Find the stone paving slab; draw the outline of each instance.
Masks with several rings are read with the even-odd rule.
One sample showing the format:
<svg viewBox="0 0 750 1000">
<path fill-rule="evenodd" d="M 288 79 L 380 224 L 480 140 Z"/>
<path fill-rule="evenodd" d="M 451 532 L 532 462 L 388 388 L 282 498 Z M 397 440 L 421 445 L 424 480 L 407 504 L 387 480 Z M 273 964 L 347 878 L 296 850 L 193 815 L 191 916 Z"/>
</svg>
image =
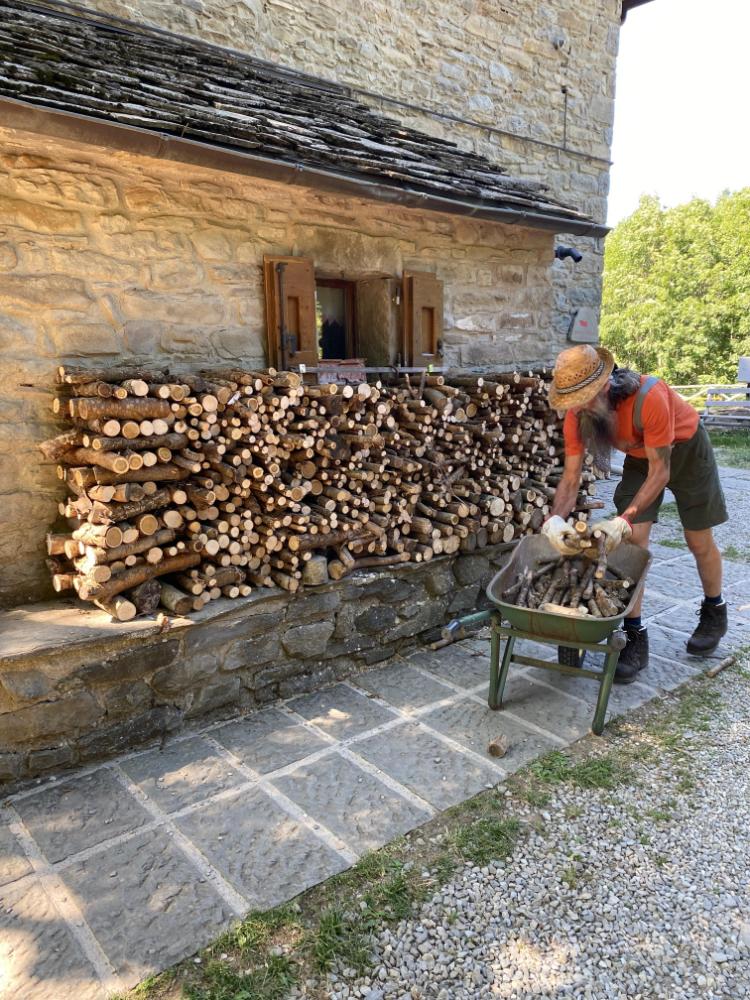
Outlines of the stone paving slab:
<svg viewBox="0 0 750 1000">
<path fill-rule="evenodd" d="M 665 545 L 657 541 L 650 544 L 649 548 L 652 555 L 652 566 L 664 566 L 670 564 L 686 555 L 690 555 L 686 544 L 683 540 L 679 547 Z"/>
<path fill-rule="evenodd" d="M 504 708 L 516 717 L 571 741 L 579 738 L 591 729 L 592 713 L 589 705 L 538 683 L 528 674 L 515 671 L 511 667 L 504 691 Z"/>
<path fill-rule="evenodd" d="M 485 765 L 455 750 L 416 723 L 409 723 L 394 730 L 358 741 L 355 752 L 441 810 L 457 804 L 477 794 L 488 786 L 496 784 L 502 772 L 489 763 Z"/>
<path fill-rule="evenodd" d="M 162 750 L 138 755 L 122 763 L 121 767 L 146 795 L 166 812 L 178 810 L 202 801 L 205 797 L 246 783 L 247 779 L 202 738 L 196 737 L 166 747 Z"/>
<path fill-rule="evenodd" d="M 376 777 L 352 765 L 351 761 L 336 754 L 309 764 L 304 764 L 292 773 L 273 781 L 274 786 L 340 837 L 359 854 L 373 850 L 430 819 L 430 812 L 404 799 Z M 399 738 L 398 729 L 388 731 L 392 741 Z"/>
<path fill-rule="evenodd" d="M 348 867 L 348 862 L 324 843 L 314 831 L 286 813 L 260 787 L 231 798 L 212 802 L 186 816 L 177 819 L 177 825 L 213 866 L 247 899 L 248 909 L 266 909 L 280 904 L 315 884 Z"/>
<path fill-rule="evenodd" d="M 589 706 L 589 720 L 592 720 L 599 692 L 599 684 L 596 680 L 555 673 L 532 667 L 528 669 L 528 676 L 539 682 L 554 688 L 561 693 L 581 699 Z M 608 704 L 607 720 L 639 707 L 654 697 L 657 691 L 648 686 L 649 681 L 646 674 L 640 674 L 644 682 L 627 685 L 613 685 Z M 594 666 L 589 654 L 584 665 L 589 668 Z"/>
<path fill-rule="evenodd" d="M 489 741 L 503 732 L 508 738 L 511 747 L 502 761 L 502 766 L 509 773 L 516 770 L 530 760 L 560 745 L 553 739 L 525 728 L 505 711 L 492 712 L 484 703 L 470 699 L 465 699 L 452 705 L 438 708 L 422 717 L 422 721 L 479 754 L 485 755 Z"/>
<path fill-rule="evenodd" d="M 85 920 L 118 974 L 130 983 L 138 982 L 159 966 L 165 967 L 207 944 L 224 928 L 233 914 L 207 880 L 187 860 L 163 830 L 149 830 L 127 841 L 107 848 L 93 857 L 73 863 L 61 872 L 62 881 L 81 910 Z"/>
<path fill-rule="evenodd" d="M 406 663 L 416 665 L 442 679 L 463 688 L 473 688 L 488 679 L 488 661 L 482 652 L 468 645 L 465 649 L 462 643 L 461 646 L 449 646 L 437 651 L 421 650 L 406 657 Z"/>
<path fill-rule="evenodd" d="M 680 600 L 674 597 L 666 597 L 652 591 L 647 587 L 643 604 L 642 614 L 645 619 L 650 619 L 667 612 L 671 613 L 676 620 L 682 621 L 690 619 L 690 608 L 694 605 L 688 600 Z"/>
<path fill-rule="evenodd" d="M 33 869 L 20 844 L 8 826 L 3 820 L 3 811 L 0 806 L 0 887 L 16 881 L 30 873 Z"/>
<path fill-rule="evenodd" d="M 261 774 L 265 774 L 289 765 L 327 746 L 328 742 L 324 738 L 275 709 L 269 709 L 237 722 L 229 723 L 213 730 L 210 735 L 249 767 Z"/>
<path fill-rule="evenodd" d="M 152 818 L 121 785 L 106 766 L 82 777 L 73 777 L 40 792 L 36 795 L 22 798 L 15 803 L 18 813 L 49 862 L 59 861 L 145 824 Z"/>
<path fill-rule="evenodd" d="M 106 1000 L 108 993 L 65 922 L 38 881 L 35 880 L 0 898 L 0 997 L 5 1000 Z"/>
<path fill-rule="evenodd" d="M 702 597 L 702 589 L 696 575 L 695 581 L 688 577 L 687 570 L 682 578 L 675 578 L 664 573 L 657 564 L 657 567 L 649 571 L 645 591 L 644 606 L 648 605 L 651 595 L 655 592 L 664 597 L 672 599 L 676 603 L 694 600 L 697 607 Z"/>
<path fill-rule="evenodd" d="M 410 713 L 429 704 L 439 701 L 444 698 L 453 696 L 454 692 L 451 688 L 415 669 L 414 663 L 411 659 L 406 663 L 394 663 L 383 668 L 371 670 L 354 678 L 356 685 L 388 702 L 402 711 Z"/>
<path fill-rule="evenodd" d="M 665 658 L 658 654 L 651 652 L 647 668 L 639 673 L 639 681 L 648 685 L 660 693 L 665 693 L 673 690 L 704 671 L 709 664 L 693 664 L 673 658 Z"/>
<path fill-rule="evenodd" d="M 337 739 L 353 736 L 393 720 L 397 715 L 344 684 L 340 684 L 324 690 L 290 700 L 288 705 L 292 710 L 302 716 L 326 734 Z"/>
</svg>

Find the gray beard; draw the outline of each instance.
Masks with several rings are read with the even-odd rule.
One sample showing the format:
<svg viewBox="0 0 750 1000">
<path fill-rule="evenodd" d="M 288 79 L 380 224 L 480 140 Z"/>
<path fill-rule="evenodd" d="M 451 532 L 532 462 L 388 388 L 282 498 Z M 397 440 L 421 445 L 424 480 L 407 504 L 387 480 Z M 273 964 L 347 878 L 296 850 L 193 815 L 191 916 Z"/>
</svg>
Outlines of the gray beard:
<svg viewBox="0 0 750 1000">
<path fill-rule="evenodd" d="M 606 413 L 582 411 L 578 414 L 579 431 L 585 448 L 593 456 L 595 468 L 601 471 L 607 477 L 611 470 L 611 459 L 612 451 L 616 443 L 615 435 L 616 423 L 616 415 L 614 410 L 609 406 Z"/>
</svg>

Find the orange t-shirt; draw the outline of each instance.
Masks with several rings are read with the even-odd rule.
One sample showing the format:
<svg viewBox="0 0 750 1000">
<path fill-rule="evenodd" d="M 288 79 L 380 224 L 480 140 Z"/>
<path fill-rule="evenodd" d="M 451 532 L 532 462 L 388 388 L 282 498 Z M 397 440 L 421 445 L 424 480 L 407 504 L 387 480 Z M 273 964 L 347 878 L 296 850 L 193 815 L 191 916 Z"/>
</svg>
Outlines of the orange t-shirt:
<svg viewBox="0 0 750 1000">
<path fill-rule="evenodd" d="M 689 440 L 697 429 L 699 418 L 698 412 L 661 380 L 654 384 L 645 397 L 641 410 L 642 436 L 633 427 L 633 412 L 638 393 L 634 394 L 616 406 L 616 430 L 617 448 L 636 458 L 646 458 L 645 447 L 657 448 Z M 577 417 L 573 410 L 567 410 L 563 426 L 564 443 L 566 455 L 579 455 L 585 451 L 579 430 Z M 648 376 L 641 375 L 641 385 Z"/>
</svg>

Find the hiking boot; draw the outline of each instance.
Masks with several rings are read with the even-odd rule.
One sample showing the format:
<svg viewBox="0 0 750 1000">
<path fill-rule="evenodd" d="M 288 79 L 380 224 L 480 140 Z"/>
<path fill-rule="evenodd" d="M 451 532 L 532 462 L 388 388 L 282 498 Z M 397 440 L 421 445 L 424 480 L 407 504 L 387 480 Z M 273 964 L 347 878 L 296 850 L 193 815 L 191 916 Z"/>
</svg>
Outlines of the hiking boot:
<svg viewBox="0 0 750 1000">
<path fill-rule="evenodd" d="M 639 672 L 647 667 L 649 651 L 648 634 L 645 627 L 636 625 L 632 626 L 625 625 L 627 642 L 619 657 L 614 676 L 614 682 L 620 684 L 629 684 L 635 681 Z"/>
<path fill-rule="evenodd" d="M 687 651 L 692 654 L 701 654 L 708 653 L 714 650 L 728 630 L 728 618 L 726 601 L 719 605 L 710 604 L 703 600 L 699 612 L 699 623 L 687 644 Z"/>
</svg>

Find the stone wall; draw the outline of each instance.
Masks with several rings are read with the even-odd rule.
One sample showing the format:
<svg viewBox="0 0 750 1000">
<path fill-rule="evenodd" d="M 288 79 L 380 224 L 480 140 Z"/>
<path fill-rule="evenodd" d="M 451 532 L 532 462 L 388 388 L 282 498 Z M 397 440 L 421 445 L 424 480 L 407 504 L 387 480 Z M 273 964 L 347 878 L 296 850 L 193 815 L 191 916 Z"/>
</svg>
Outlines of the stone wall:
<svg viewBox="0 0 750 1000">
<path fill-rule="evenodd" d="M 483 588 L 507 554 L 507 546 L 497 546 L 474 554 L 397 567 L 390 574 L 362 573 L 295 598 L 279 590 L 258 591 L 249 599 L 211 604 L 195 620 L 164 635 L 138 635 L 125 626 L 101 635 L 82 621 L 83 612 L 72 610 L 37 615 L 26 624 L 21 611 L 16 612 L 15 633 L 22 637 L 15 651 L 12 625 L 6 620 L 6 639 L 0 633 L 0 783 L 13 782 L 122 751 L 175 732 L 212 713 L 229 715 L 332 683 L 410 647 L 451 618 L 475 609 L 483 599 Z M 34 628 L 33 642 L 29 642 L 28 628 Z"/>
<path fill-rule="evenodd" d="M 606 216 L 621 0 L 412 0 L 370 0 L 367 4 L 341 0 L 193 0 L 188 4 L 164 0 L 83 0 L 94 9 L 247 52 L 263 59 L 348 85 L 379 110 L 418 129 L 459 143 L 507 166 L 514 173 L 546 182 L 556 196 L 603 222 Z M 574 267 L 570 261 L 551 266 L 555 290 L 554 327 L 564 336 L 575 308 L 600 305 L 603 241 L 561 236 L 586 253 L 582 264 Z M 463 124 L 445 115 L 468 119 Z"/>
<path fill-rule="evenodd" d="M 46 596 L 49 583 L 44 561 L 44 535 L 56 517 L 56 505 L 64 493 L 52 467 L 43 465 L 35 444 L 60 430 L 52 421 L 50 392 L 20 387 L 23 383 L 50 384 L 58 363 L 102 365 L 123 358 L 167 361 L 176 370 L 193 370 L 219 361 L 265 366 L 265 320 L 261 266 L 264 253 L 312 256 L 319 271 L 338 277 L 388 276 L 399 279 L 404 269 L 431 271 L 445 282 L 445 357 L 454 366 L 486 363 L 510 367 L 553 358 L 562 342 L 552 323 L 552 234 L 323 194 L 213 170 L 192 167 L 0 130 L 0 496 L 4 523 L 0 538 L 0 605 Z"/>
</svg>

